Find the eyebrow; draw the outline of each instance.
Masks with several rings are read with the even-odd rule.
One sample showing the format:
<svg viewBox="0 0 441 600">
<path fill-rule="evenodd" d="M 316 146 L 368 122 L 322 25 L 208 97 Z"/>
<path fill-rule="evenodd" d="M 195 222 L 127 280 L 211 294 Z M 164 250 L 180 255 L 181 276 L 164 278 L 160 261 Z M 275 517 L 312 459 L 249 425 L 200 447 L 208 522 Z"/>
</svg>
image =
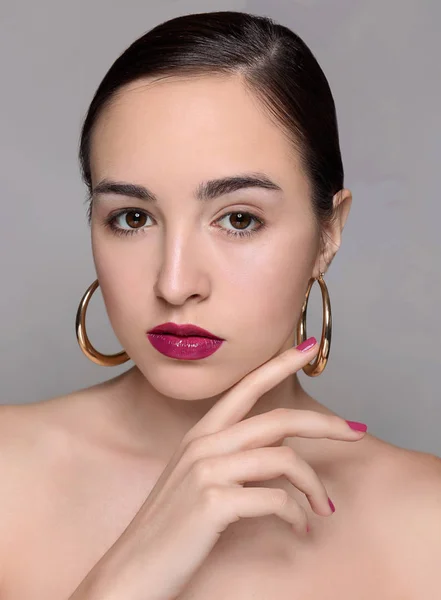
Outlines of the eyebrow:
<svg viewBox="0 0 441 600">
<path fill-rule="evenodd" d="M 214 179 L 200 183 L 196 189 L 195 194 L 195 198 L 200 201 L 208 201 L 213 200 L 223 195 L 245 188 L 261 188 L 274 191 L 283 191 L 281 187 L 273 181 L 264 173 L 246 173 L 246 174 Z M 142 185 L 115 181 L 105 178 L 94 187 L 91 196 L 94 197 L 99 195 L 114 194 L 121 195 L 135 198 L 152 203 L 158 203 L 158 197 Z"/>
</svg>

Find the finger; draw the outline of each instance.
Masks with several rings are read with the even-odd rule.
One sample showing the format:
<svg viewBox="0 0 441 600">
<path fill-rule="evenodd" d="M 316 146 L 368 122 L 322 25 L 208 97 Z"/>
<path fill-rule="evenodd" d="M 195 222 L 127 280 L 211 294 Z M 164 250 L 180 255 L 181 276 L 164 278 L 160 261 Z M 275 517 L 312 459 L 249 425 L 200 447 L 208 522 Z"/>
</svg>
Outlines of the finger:
<svg viewBox="0 0 441 600">
<path fill-rule="evenodd" d="M 344 419 L 337 415 L 328 415 L 309 410 L 278 408 L 271 411 L 248 418 L 237 423 L 225 430 L 193 439 L 186 446 L 182 463 L 185 468 L 205 458 L 219 456 L 257 448 L 266 447 L 287 437 L 322 438 L 347 441 L 357 441 L 364 437 L 365 432 L 352 429 Z M 286 448 L 286 446 L 279 446 L 279 448 Z"/>
<path fill-rule="evenodd" d="M 304 352 L 291 348 L 260 366 L 248 374 L 229 391 L 224 394 L 221 398 L 198 422 L 188 433 L 185 437 L 186 441 L 224 429 L 237 422 L 247 415 L 258 399 L 266 392 L 274 387 L 290 375 L 296 372 L 310 362 L 318 352 L 319 346 L 317 342 L 313 347 Z"/>
<path fill-rule="evenodd" d="M 194 466 L 193 474 L 197 481 L 193 484 L 197 487 L 209 487 L 221 483 L 227 485 L 242 484 L 246 482 L 260 482 L 285 476 L 290 482 L 295 487 L 305 495 L 313 511 L 322 516 L 329 516 L 333 514 L 329 504 L 328 494 L 324 485 L 313 468 L 290 447 L 283 446 L 281 447 L 260 448 L 221 456 L 211 456 L 198 462 Z"/>
<path fill-rule="evenodd" d="M 218 487 L 209 491 L 212 497 L 211 508 L 220 523 L 220 530 L 225 529 L 229 524 L 237 521 L 241 518 L 255 518 L 275 514 L 292 525 L 295 531 L 301 535 L 306 535 L 308 519 L 305 509 L 284 490 L 277 488 L 262 488 L 257 487 L 243 488 Z"/>
<path fill-rule="evenodd" d="M 328 415 L 311 410 L 280 408 L 245 419 L 229 427 L 227 433 L 223 430 L 194 440 L 193 447 L 190 452 L 194 461 L 207 456 L 225 454 L 270 445 L 286 437 L 325 438 L 334 440 L 355 441 L 359 440 L 364 436 L 365 432 L 354 430 L 349 426 L 346 420 L 337 415 Z"/>
</svg>

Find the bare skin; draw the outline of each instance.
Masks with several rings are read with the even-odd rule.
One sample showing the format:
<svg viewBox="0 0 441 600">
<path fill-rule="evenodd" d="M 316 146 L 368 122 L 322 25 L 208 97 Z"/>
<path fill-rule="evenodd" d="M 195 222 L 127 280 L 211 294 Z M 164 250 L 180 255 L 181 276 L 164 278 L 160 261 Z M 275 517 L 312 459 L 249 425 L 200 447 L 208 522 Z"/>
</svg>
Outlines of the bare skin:
<svg viewBox="0 0 441 600">
<path fill-rule="evenodd" d="M 109 407 L 109 398 L 120 395 L 134 375 L 133 369 L 114 379 L 67 396 L 29 405 L 1 407 L 2 470 L 3 476 L 2 513 L 8 515 L 2 538 L 2 600 L 29 600 L 42 597 L 48 600 L 66 599 L 123 531 L 150 492 L 170 457 L 152 451 L 148 443 L 145 452 L 117 433 Z M 285 522 L 274 516 L 242 520 L 229 526 L 186 592 L 179 596 L 180 600 L 207 598 L 310 598 L 351 599 L 361 573 L 364 587 L 358 593 L 358 598 L 415 599 L 402 585 L 396 560 L 402 541 L 393 531 L 390 518 L 399 499 L 395 486 L 399 473 L 409 472 L 409 453 L 424 467 L 425 455 L 395 447 L 369 434 L 352 444 L 328 439 L 285 438 L 282 444 L 292 446 L 317 471 L 336 507 L 336 513 L 327 519 L 313 513 L 306 498 L 283 477 L 259 483 L 259 486 L 284 488 L 307 510 L 312 532 L 303 538 L 291 531 Z M 301 406 L 327 414 L 335 414 L 303 392 Z"/>
<path fill-rule="evenodd" d="M 145 186 L 159 197 L 156 204 L 115 194 L 94 196 L 91 227 L 94 262 L 112 328 L 135 365 L 121 376 L 66 396 L 24 406 L 3 406 L 0 412 L 2 489 L 0 534 L 1 600 L 66 599 L 122 532 L 149 494 L 183 436 L 216 403 L 223 393 L 253 370 L 295 344 L 295 332 L 308 281 L 326 271 L 339 248 L 352 197 L 346 188 L 333 198 L 337 218 L 328 231 L 324 247 L 312 213 L 309 183 L 285 136 L 238 79 L 205 78 L 130 85 L 102 115 L 94 132 L 91 157 L 93 186 L 106 178 Z M 282 441 L 308 462 L 324 482 L 337 512 L 327 519 L 308 511 L 312 532 L 302 539 L 277 517 L 242 520 L 229 527 L 181 600 L 205 598 L 346 600 L 375 598 L 416 600 L 402 584 L 396 557 L 403 540 L 389 527 L 404 486 L 426 463 L 426 455 L 401 449 L 368 434 L 354 445 L 327 439 L 286 438 Z M 219 351 L 203 361 L 178 361 L 163 356 L 147 342 L 146 330 L 166 321 L 194 323 L 226 339 Z M 194 190 L 204 180 L 252 172 L 264 172 L 282 188 L 282 192 L 253 188 L 240 190 L 203 204 L 194 198 Z M 335 414 L 305 392 L 295 374 L 263 396 L 250 411 L 249 417 L 283 407 Z M 118 236 L 104 225 L 110 215 L 122 210 L 136 210 L 147 218 L 133 236 Z M 250 236 L 236 239 L 224 232 L 236 228 L 229 213 L 252 212 L 267 224 Z M 261 484 L 286 488 L 307 511 L 309 502 L 284 477 Z M 127 215 L 118 217 L 118 227 L 128 229 Z M 365 587 L 359 585 L 360 572 L 366 579 Z M 342 418 L 358 420 L 353 413 Z"/>
</svg>

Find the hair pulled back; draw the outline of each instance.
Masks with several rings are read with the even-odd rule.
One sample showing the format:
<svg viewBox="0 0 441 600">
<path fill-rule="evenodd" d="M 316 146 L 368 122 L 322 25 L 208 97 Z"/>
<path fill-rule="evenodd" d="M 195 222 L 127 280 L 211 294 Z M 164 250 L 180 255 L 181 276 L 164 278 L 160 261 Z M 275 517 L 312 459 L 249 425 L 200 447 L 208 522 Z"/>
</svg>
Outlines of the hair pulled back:
<svg viewBox="0 0 441 600">
<path fill-rule="evenodd" d="M 117 58 L 104 77 L 96 91 L 85 117 L 80 136 L 79 155 L 81 175 L 91 197 L 90 142 L 94 124 L 101 113 L 122 87 L 136 80 L 147 78 L 162 79 L 183 76 L 187 77 L 209 75 L 240 76 L 244 84 L 254 93 L 289 140 L 300 161 L 310 184 L 313 213 L 322 233 L 333 218 L 333 195 L 342 189 L 344 176 L 334 100 L 327 80 L 320 66 L 305 42 L 291 30 L 269 18 L 236 11 L 218 11 L 184 15 L 159 24 L 136 40 Z"/>
</svg>

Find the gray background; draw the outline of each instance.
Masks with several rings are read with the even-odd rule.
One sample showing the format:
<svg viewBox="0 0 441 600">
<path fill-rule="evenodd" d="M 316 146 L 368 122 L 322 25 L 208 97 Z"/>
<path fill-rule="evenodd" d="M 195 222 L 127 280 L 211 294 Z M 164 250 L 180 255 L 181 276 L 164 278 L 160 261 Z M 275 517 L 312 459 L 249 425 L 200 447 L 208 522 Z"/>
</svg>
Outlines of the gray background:
<svg viewBox="0 0 441 600">
<path fill-rule="evenodd" d="M 220 10 L 240 10 L 270 16 L 296 31 L 309 45 L 327 75 L 336 102 L 347 187 L 353 191 L 353 206 L 344 232 L 342 245 L 326 277 L 333 310 L 333 337 L 329 364 L 321 376 L 313 379 L 299 375 L 309 393 L 346 418 L 366 422 L 371 433 L 396 445 L 441 455 L 440 349 L 441 329 L 441 261 L 439 172 L 441 151 L 441 35 L 441 3 L 436 0 L 345 0 L 165 1 L 134 1 L 111 3 L 102 0 L 67 2 L 49 0 L 2 3 L 0 8 L 1 128 L 0 310 L 1 404 L 28 403 L 59 395 L 105 380 L 127 369 L 131 362 L 116 368 L 99 367 L 85 359 L 77 344 L 73 326 L 79 299 L 95 277 L 84 200 L 86 191 L 79 176 L 77 149 L 81 121 L 96 88 L 113 61 L 135 39 L 161 21 L 186 13 Z M 120 350 L 109 323 L 98 291 L 88 309 L 88 333 L 95 346 L 105 353 Z M 321 336 L 321 310 L 319 286 L 314 284 L 309 308 L 308 335 Z"/>
</svg>

